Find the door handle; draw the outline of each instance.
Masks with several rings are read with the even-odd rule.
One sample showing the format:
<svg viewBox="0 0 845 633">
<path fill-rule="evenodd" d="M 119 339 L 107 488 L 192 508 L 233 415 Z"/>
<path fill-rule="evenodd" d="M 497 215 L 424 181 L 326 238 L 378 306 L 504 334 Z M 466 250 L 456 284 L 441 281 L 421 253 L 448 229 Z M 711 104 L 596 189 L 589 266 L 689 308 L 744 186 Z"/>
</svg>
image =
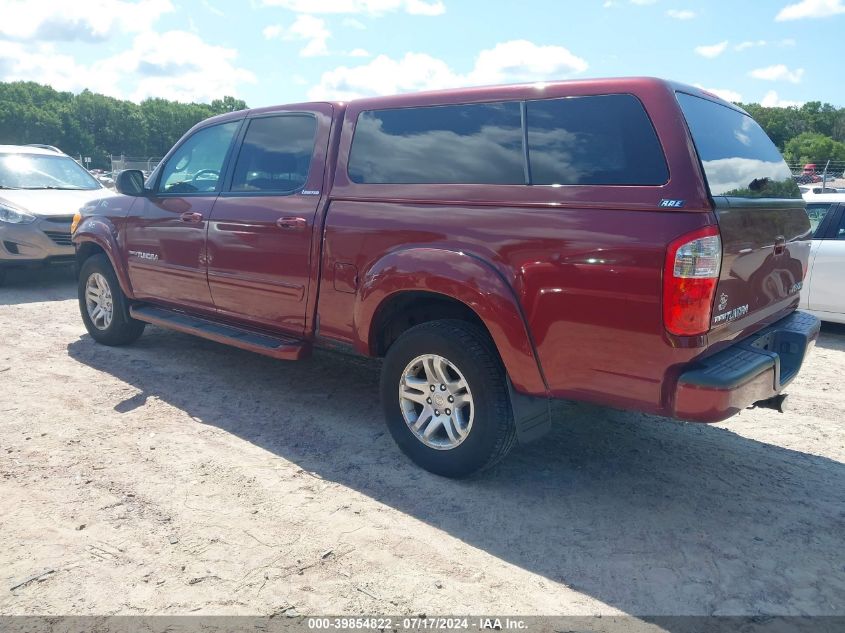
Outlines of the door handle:
<svg viewBox="0 0 845 633">
<path fill-rule="evenodd" d="M 198 223 L 202 221 L 203 217 L 201 213 L 193 212 L 185 212 L 180 215 L 180 221 L 188 223 Z"/>
<path fill-rule="evenodd" d="M 277 220 L 276 224 L 279 228 L 289 230 L 301 230 L 306 228 L 307 224 L 307 219 L 300 217 L 282 217 Z"/>
</svg>

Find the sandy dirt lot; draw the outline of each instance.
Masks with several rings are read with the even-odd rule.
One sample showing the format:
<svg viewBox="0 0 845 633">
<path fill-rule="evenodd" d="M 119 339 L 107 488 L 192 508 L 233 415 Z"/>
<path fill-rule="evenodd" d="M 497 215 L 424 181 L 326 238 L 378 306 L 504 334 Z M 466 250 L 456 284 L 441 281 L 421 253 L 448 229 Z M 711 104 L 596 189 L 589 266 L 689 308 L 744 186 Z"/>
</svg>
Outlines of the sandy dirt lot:
<svg viewBox="0 0 845 633">
<path fill-rule="evenodd" d="M 0 614 L 456 614 L 845 614 L 845 328 L 826 326 L 815 352 L 790 390 L 792 412 L 747 411 L 720 426 L 693 425 L 584 405 L 569 405 L 546 441 L 518 449 L 498 468 L 471 481 L 447 481 L 417 469 L 398 452 L 383 425 L 377 399 L 377 365 L 322 353 L 302 363 L 279 362 L 181 334 L 150 327 L 136 345 L 120 349 L 97 346 L 85 332 L 77 312 L 74 282 L 69 272 L 15 274 L 0 291 Z"/>
</svg>

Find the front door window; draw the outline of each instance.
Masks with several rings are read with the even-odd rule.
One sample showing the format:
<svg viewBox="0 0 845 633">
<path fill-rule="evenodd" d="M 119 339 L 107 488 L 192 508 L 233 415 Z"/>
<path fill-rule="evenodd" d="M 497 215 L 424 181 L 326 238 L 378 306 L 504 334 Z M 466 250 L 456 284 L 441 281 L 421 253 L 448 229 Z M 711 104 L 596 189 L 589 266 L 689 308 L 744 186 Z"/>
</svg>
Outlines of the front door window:
<svg viewBox="0 0 845 633">
<path fill-rule="evenodd" d="M 173 156 L 169 158 L 163 169 L 158 193 L 169 194 L 209 193 L 218 191 L 222 178 L 221 171 L 232 140 L 240 124 L 239 120 L 204 128 L 195 133 L 177 149 Z"/>
</svg>

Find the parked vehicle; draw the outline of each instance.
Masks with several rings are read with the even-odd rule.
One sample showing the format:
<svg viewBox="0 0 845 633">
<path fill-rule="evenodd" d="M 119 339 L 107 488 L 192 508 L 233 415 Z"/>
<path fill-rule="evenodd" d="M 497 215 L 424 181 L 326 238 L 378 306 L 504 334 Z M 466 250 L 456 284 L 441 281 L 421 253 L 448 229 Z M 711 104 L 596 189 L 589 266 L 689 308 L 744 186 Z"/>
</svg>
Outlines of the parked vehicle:
<svg viewBox="0 0 845 633">
<path fill-rule="evenodd" d="M 808 271 L 801 295 L 800 307 L 825 321 L 845 323 L 845 252 L 845 192 L 834 194 L 817 194 L 807 199 L 807 209 L 814 231 Z"/>
<path fill-rule="evenodd" d="M 803 166 L 801 177 L 802 177 L 801 183 L 816 183 L 821 182 L 822 178 L 817 172 L 816 169 L 817 169 L 816 164 L 812 163 L 808 163 Z"/>
<path fill-rule="evenodd" d="M 827 187 L 807 185 L 800 185 L 799 189 L 804 200 L 808 202 L 808 203 L 813 200 L 819 195 L 833 194 L 838 193 L 845 193 L 845 190 L 833 187 Z"/>
<path fill-rule="evenodd" d="M 14 267 L 62 263 L 72 265 L 75 261 L 70 229 L 73 214 L 86 202 L 105 193 L 97 181 L 83 168 L 71 158 L 54 147 L 45 145 L 0 145 L 0 284 L 8 268 Z"/>
<path fill-rule="evenodd" d="M 111 346 L 132 342 L 149 322 L 283 359 L 301 359 L 317 346 L 382 357 L 381 400 L 389 430 L 403 451 L 424 468 L 446 476 L 464 476 L 497 462 L 516 441 L 527 442 L 549 430 L 554 399 L 576 399 L 695 421 L 719 421 L 754 403 L 776 409 L 820 328 L 816 317 L 795 311 L 810 249 L 810 222 L 789 168 L 760 127 L 741 109 L 699 89 L 654 79 L 618 79 L 467 89 L 329 103 L 306 103 L 230 113 L 201 122 L 184 136 L 145 182 L 140 171 L 123 171 L 115 181 L 120 196 L 83 209 L 76 232 L 81 317 L 93 339 Z"/>
</svg>

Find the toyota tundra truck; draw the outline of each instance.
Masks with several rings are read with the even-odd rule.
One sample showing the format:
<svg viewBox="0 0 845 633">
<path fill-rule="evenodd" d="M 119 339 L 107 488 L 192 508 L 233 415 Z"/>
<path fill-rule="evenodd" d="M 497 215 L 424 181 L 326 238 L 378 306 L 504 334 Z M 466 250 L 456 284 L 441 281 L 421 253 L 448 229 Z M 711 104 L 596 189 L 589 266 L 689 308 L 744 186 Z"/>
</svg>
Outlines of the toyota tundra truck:
<svg viewBox="0 0 845 633">
<path fill-rule="evenodd" d="M 132 343 L 149 323 L 285 360 L 303 360 L 317 347 L 382 358 L 380 394 L 387 426 L 400 448 L 421 467 L 446 477 L 468 476 L 497 462 L 517 443 L 533 441 L 549 429 L 557 399 L 584 401 L 701 423 L 724 420 L 751 405 L 778 409 L 819 331 L 819 320 L 796 310 L 810 250 L 811 224 L 790 169 L 759 125 L 742 109 L 698 88 L 652 78 L 624 78 L 461 89 L 337 102 L 302 103 L 228 113 L 203 121 L 187 132 L 146 180 L 139 171 L 123 171 L 116 180 L 119 196 L 90 203 L 73 219 L 80 312 L 90 337 L 106 346 Z"/>
</svg>

